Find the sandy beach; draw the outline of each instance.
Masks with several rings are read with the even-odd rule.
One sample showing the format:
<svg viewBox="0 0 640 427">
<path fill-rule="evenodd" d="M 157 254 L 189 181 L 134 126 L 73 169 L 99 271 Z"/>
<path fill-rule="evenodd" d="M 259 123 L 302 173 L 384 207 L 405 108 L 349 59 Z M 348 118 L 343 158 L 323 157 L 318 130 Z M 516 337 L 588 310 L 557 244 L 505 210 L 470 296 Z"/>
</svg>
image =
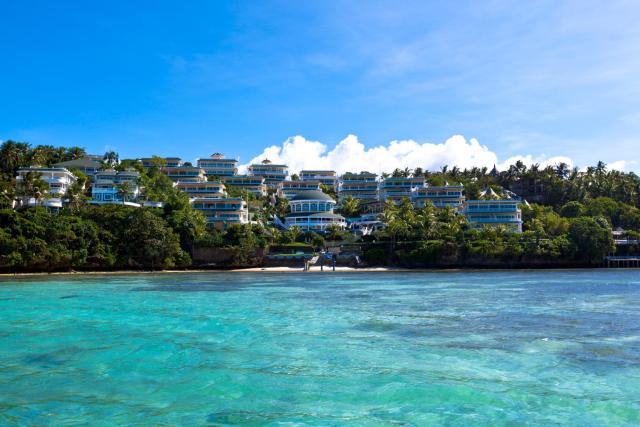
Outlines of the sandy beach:
<svg viewBox="0 0 640 427">
<path fill-rule="evenodd" d="M 304 271 L 302 267 L 289 267 L 285 266 L 271 267 L 261 267 L 229 270 L 236 272 L 298 272 L 302 273 L 315 272 L 334 272 L 330 266 L 325 266 L 323 270 L 318 266 L 315 265 L 310 267 L 308 271 Z M 407 269 L 384 267 L 379 267 L 357 268 L 342 266 L 336 266 L 335 272 L 377 272 L 400 271 L 412 271 Z"/>
<path fill-rule="evenodd" d="M 331 267 L 326 267 L 322 270 L 317 266 L 312 266 L 309 271 L 304 271 L 302 267 L 296 267 L 278 266 L 276 267 L 261 267 L 230 269 L 221 269 L 217 270 L 211 269 L 168 270 L 147 271 L 139 270 L 105 271 L 76 271 L 60 272 L 0 273 L 0 278 L 5 277 L 47 276 L 66 275 L 121 275 L 144 274 L 177 274 L 181 273 L 185 274 L 200 273 L 223 273 L 234 272 L 238 273 L 249 272 L 278 273 L 327 273 L 334 272 Z M 408 269 L 388 267 L 379 267 L 357 268 L 340 266 L 335 268 L 335 272 L 378 272 L 417 271 L 414 269 Z"/>
</svg>

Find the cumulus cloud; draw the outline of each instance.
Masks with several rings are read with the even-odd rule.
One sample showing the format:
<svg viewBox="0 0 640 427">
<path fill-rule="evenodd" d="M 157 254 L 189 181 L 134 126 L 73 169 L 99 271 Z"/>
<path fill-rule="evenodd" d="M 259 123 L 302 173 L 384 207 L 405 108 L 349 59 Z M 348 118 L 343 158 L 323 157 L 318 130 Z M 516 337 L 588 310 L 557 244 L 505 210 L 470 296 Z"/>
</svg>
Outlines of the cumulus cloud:
<svg viewBox="0 0 640 427">
<path fill-rule="evenodd" d="M 544 156 L 535 157 L 531 155 L 511 157 L 500 163 L 497 155 L 486 146 L 480 144 L 474 137 L 468 140 L 460 135 L 454 135 L 442 143 L 419 143 L 413 140 L 394 140 L 385 145 L 368 148 L 354 135 L 349 135 L 331 149 L 326 145 L 318 141 L 311 141 L 301 136 L 290 137 L 280 145 L 273 145 L 266 148 L 248 163 L 240 167 L 241 173 L 245 172 L 248 165 L 268 159 L 274 163 L 288 164 L 291 173 L 296 173 L 304 169 L 323 169 L 334 170 L 340 173 L 366 171 L 377 173 L 390 172 L 397 168 L 403 169 L 407 167 L 412 169 L 418 167 L 429 170 L 436 170 L 447 164 L 450 167 L 457 166 L 462 169 L 475 166 L 491 168 L 495 165 L 501 170 L 520 160 L 528 165 L 538 163 L 542 166 L 563 162 L 572 167 L 573 163 L 570 158 L 562 156 L 548 158 Z"/>
<path fill-rule="evenodd" d="M 626 171 L 624 172 L 634 169 L 637 165 L 637 161 L 632 161 L 620 160 L 611 163 L 607 165 L 607 169 L 611 170 Z"/>
<path fill-rule="evenodd" d="M 505 169 L 519 161 L 527 165 L 539 164 L 543 168 L 547 166 L 554 166 L 558 164 L 563 163 L 567 164 L 569 168 L 573 168 L 574 164 L 573 160 L 571 158 L 564 156 L 559 156 L 547 157 L 543 155 L 542 156 L 534 157 L 531 155 L 522 156 L 521 155 L 517 156 L 513 156 L 507 159 L 503 162 L 498 165 L 498 169 L 502 170 Z"/>
</svg>

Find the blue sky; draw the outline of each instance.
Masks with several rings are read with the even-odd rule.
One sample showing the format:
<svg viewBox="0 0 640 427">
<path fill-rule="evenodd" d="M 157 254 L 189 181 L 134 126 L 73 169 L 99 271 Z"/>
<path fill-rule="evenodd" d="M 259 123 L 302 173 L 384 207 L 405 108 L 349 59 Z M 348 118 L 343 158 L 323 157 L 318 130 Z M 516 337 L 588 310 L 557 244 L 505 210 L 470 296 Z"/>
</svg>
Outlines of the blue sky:
<svg viewBox="0 0 640 427">
<path fill-rule="evenodd" d="M 538 162 L 564 155 L 581 167 L 601 159 L 629 170 L 640 170 L 640 10 L 640 2 L 594 1 L 381 2 L 369 1 L 251 2 L 238 1 L 130 2 L 2 1 L 0 21 L 0 139 L 25 140 L 33 144 L 80 145 L 97 154 L 113 148 L 126 158 L 152 154 L 177 155 L 189 160 L 218 150 L 245 162 L 268 154 L 295 163 L 291 156 L 305 156 L 305 140 L 324 143 L 315 153 L 323 162 L 339 142 L 353 133 L 365 151 L 381 146 L 390 154 L 389 142 L 410 140 L 443 150 L 410 150 L 402 154 L 416 164 L 463 163 L 471 144 L 444 144 L 453 134 L 476 139 L 501 163 L 516 157 Z M 282 142 L 298 134 L 299 149 L 286 154 Z"/>
</svg>

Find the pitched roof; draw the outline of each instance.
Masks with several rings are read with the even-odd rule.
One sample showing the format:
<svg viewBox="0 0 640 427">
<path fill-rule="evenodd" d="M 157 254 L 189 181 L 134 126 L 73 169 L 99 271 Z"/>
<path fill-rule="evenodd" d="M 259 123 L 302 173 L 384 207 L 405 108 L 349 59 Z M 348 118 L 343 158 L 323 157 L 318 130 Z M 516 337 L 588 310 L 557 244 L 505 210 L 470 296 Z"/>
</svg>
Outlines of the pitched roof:
<svg viewBox="0 0 640 427">
<path fill-rule="evenodd" d="M 83 158 L 72 160 L 61 162 L 54 164 L 54 166 L 59 167 L 63 167 L 70 168 L 68 167 L 83 168 L 99 168 L 102 163 L 98 161 L 90 158 Z"/>
</svg>

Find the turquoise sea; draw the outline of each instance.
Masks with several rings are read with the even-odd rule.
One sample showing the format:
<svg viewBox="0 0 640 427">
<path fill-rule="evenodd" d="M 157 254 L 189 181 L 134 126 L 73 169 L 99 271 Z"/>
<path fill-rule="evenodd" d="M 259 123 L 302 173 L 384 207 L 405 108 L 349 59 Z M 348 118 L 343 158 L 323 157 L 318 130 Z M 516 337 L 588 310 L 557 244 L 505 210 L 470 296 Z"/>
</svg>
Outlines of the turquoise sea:
<svg viewBox="0 0 640 427">
<path fill-rule="evenodd" d="M 0 425 L 352 425 L 363 426 L 410 425 L 640 425 L 640 270 L 390 273 L 217 273 L 104 276 L 59 276 L 22 279 L 0 278 Z"/>
</svg>

